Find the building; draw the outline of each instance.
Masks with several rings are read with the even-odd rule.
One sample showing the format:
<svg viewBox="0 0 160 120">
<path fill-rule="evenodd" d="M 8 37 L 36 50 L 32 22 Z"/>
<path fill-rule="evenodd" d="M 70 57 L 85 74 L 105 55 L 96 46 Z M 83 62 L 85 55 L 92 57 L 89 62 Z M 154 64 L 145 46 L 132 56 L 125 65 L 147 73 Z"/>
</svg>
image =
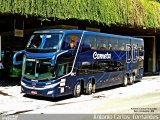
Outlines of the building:
<svg viewBox="0 0 160 120">
<path fill-rule="evenodd" d="M 6 76 L 8 75 L 10 70 L 12 66 L 12 57 L 14 52 L 25 48 L 27 42 L 30 36 L 34 30 L 41 29 L 50 29 L 54 28 L 67 29 L 83 29 L 115 34 L 134 36 L 143 38 L 145 43 L 145 58 L 144 67 L 145 73 L 158 73 L 160 70 L 160 51 L 159 47 L 160 37 L 160 2 L 157 0 L 95 0 L 0 0 L 0 25 L 1 47 L 3 62 L 5 70 Z"/>
</svg>

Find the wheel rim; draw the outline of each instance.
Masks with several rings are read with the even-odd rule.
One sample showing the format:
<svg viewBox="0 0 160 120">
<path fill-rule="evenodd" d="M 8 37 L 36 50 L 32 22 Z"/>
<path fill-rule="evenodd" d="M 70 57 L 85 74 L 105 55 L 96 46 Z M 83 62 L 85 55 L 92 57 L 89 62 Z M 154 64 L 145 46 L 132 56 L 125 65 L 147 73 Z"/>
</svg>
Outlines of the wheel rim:
<svg viewBox="0 0 160 120">
<path fill-rule="evenodd" d="M 89 83 L 88 88 L 89 92 L 92 92 L 92 83 Z"/>
<path fill-rule="evenodd" d="M 78 96 L 79 95 L 81 91 L 81 85 L 79 83 L 76 88 L 76 92 Z"/>
<path fill-rule="evenodd" d="M 135 82 L 135 76 L 133 76 L 133 82 Z"/>
<path fill-rule="evenodd" d="M 133 75 L 131 75 L 130 78 L 130 82 L 132 85 L 133 81 Z"/>
<path fill-rule="evenodd" d="M 128 82 L 127 75 L 124 80 L 124 85 L 127 85 Z"/>
</svg>

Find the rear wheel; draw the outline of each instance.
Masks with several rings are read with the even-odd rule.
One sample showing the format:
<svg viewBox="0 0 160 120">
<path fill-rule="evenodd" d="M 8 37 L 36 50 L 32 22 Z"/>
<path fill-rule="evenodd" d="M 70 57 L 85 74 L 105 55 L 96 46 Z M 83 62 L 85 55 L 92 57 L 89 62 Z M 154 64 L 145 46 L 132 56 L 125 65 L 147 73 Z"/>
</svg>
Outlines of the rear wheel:
<svg viewBox="0 0 160 120">
<path fill-rule="evenodd" d="M 128 77 L 127 74 L 124 78 L 123 82 L 123 86 L 126 87 L 128 83 Z"/>
<path fill-rule="evenodd" d="M 74 97 L 79 97 L 81 94 L 81 83 L 79 82 L 78 81 L 74 88 L 74 92 L 73 93 Z"/>
<path fill-rule="evenodd" d="M 135 76 L 133 75 L 134 74 L 130 75 L 129 83 L 127 84 L 132 85 L 133 84 L 135 80 Z"/>
<path fill-rule="evenodd" d="M 94 82 L 93 85 L 92 93 L 95 93 L 96 91 L 96 86 Z"/>
<path fill-rule="evenodd" d="M 92 82 L 90 80 L 87 85 L 86 92 L 86 94 L 90 95 L 91 93 L 92 95 L 93 87 Z"/>
</svg>

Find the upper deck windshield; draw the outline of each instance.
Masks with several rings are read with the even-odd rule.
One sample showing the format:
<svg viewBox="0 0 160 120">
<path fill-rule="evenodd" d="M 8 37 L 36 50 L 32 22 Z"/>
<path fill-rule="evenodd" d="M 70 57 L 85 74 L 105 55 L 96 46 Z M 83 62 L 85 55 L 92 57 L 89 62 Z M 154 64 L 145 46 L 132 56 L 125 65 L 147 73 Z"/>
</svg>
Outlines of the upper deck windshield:
<svg viewBox="0 0 160 120">
<path fill-rule="evenodd" d="M 51 49 L 57 50 L 58 49 L 58 45 L 60 40 L 61 39 L 63 34 L 61 33 L 55 33 L 51 34 L 34 34 L 32 35 L 30 40 L 27 46 L 27 49 L 42 49 L 46 50 Z"/>
</svg>

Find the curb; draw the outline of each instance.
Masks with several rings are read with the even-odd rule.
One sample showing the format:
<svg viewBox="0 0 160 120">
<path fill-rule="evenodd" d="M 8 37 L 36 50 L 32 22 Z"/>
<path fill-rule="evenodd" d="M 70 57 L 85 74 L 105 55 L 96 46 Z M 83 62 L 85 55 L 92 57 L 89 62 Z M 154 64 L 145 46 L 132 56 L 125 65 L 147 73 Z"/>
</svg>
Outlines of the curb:
<svg viewBox="0 0 160 120">
<path fill-rule="evenodd" d="M 142 78 L 142 80 L 146 80 L 150 79 L 151 80 L 155 79 L 160 78 L 160 76 L 146 76 Z"/>
</svg>

